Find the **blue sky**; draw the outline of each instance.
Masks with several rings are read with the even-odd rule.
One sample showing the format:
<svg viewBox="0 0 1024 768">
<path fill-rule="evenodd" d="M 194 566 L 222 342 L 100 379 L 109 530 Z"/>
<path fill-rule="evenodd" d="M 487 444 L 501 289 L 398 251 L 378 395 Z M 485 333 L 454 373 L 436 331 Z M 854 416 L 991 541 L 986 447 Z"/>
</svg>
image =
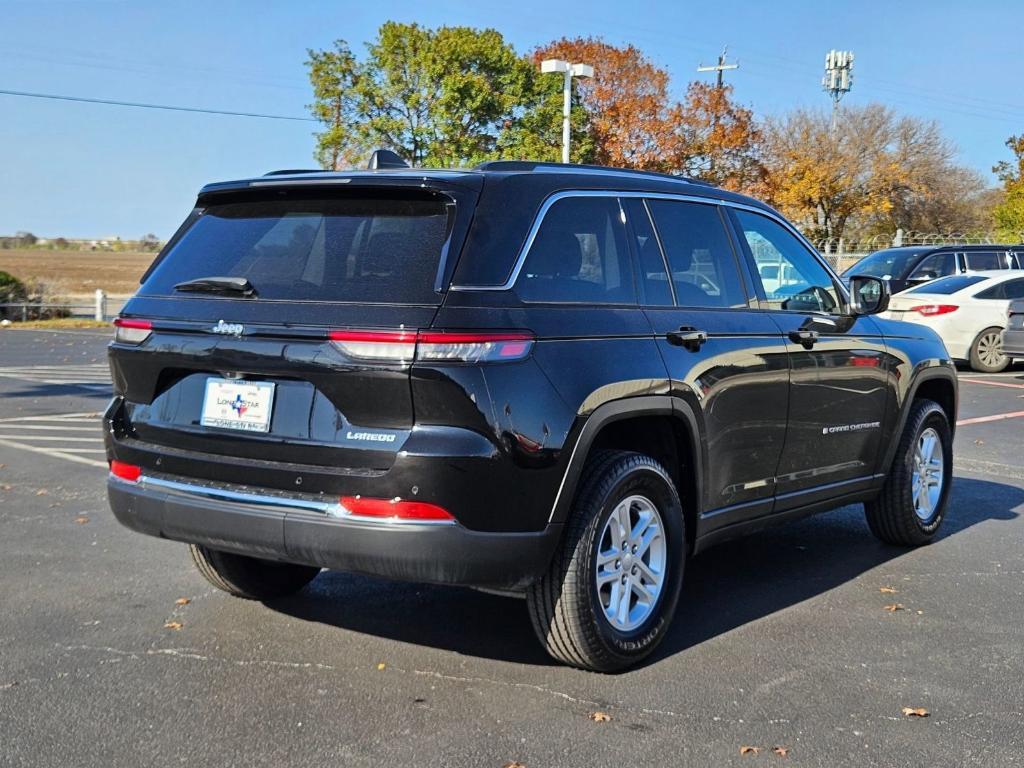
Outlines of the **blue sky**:
<svg viewBox="0 0 1024 768">
<path fill-rule="evenodd" d="M 574 13 L 563 13 L 552 0 L 475 1 L 267 2 L 73 2 L 0 0 L 4 44 L 0 48 L 0 89 L 301 116 L 311 98 L 303 64 L 307 48 L 323 48 L 340 36 L 359 51 L 384 20 L 495 27 L 521 52 L 560 36 L 596 35 L 616 44 L 633 43 L 671 72 L 677 93 L 727 44 L 742 68 L 727 75 L 739 100 L 760 114 L 776 114 L 797 106 L 828 106 L 820 87 L 824 53 L 831 48 L 854 50 L 857 57 L 851 103 L 883 102 L 909 114 L 936 119 L 961 150 L 960 161 L 987 173 L 993 163 L 1008 156 L 1003 143 L 1010 134 L 1024 132 L 1024 95 L 1020 87 L 1024 66 L 1019 43 L 1006 36 L 1024 29 L 1024 4 L 1020 0 L 808 2 L 793 0 L 723 2 L 588 0 Z M 315 124 L 145 110 L 0 96 L 0 234 L 24 229 L 46 236 L 169 236 L 191 206 L 197 189 L 207 181 L 259 174 L 277 167 L 311 167 Z"/>
</svg>

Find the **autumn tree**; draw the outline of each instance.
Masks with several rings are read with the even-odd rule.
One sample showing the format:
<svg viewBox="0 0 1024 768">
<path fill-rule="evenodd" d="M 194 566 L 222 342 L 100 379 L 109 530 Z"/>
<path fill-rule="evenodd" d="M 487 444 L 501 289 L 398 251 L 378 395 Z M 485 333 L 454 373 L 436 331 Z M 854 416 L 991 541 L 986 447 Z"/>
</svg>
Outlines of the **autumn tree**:
<svg viewBox="0 0 1024 768">
<path fill-rule="evenodd" d="M 473 163 L 496 156 L 500 132 L 519 116 L 534 90 L 536 74 L 528 61 L 518 56 L 497 31 L 457 27 L 430 29 L 414 24 L 386 22 L 368 47 L 366 59 L 359 62 L 342 40 L 330 51 L 310 51 L 307 66 L 316 99 L 310 110 L 326 127 L 318 136 L 317 158 L 324 167 L 335 168 L 342 162 L 349 164 L 375 147 L 391 148 L 411 164 L 447 167 Z"/>
<path fill-rule="evenodd" d="M 764 170 L 760 157 L 761 130 L 756 124 L 752 111 L 736 104 L 732 98 L 732 86 L 720 86 L 693 81 L 689 86 L 684 100 L 672 107 L 669 113 L 670 135 L 665 148 L 669 166 L 675 171 L 733 190 L 752 191 L 763 180 Z"/>
<path fill-rule="evenodd" d="M 1024 135 L 1012 136 L 1006 141 L 1006 145 L 1014 155 L 1013 161 L 1001 161 L 992 169 L 1003 183 L 1003 198 L 993 211 L 994 222 L 1001 236 L 1006 239 L 1020 242 L 1024 240 Z"/>
</svg>

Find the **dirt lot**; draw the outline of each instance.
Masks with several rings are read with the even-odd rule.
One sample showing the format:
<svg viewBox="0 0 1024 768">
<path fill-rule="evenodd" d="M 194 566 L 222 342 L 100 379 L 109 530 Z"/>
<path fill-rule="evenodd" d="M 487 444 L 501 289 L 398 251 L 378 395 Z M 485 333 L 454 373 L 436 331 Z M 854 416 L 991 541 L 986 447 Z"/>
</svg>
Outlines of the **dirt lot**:
<svg viewBox="0 0 1024 768">
<path fill-rule="evenodd" d="M 154 253 L 120 252 L 56 251 L 26 250 L 0 250 L 0 271 L 5 271 L 24 281 L 41 280 L 50 285 L 50 293 L 63 295 L 90 294 L 99 288 L 110 294 L 131 294 L 137 289 L 139 279 L 154 257 Z"/>
</svg>

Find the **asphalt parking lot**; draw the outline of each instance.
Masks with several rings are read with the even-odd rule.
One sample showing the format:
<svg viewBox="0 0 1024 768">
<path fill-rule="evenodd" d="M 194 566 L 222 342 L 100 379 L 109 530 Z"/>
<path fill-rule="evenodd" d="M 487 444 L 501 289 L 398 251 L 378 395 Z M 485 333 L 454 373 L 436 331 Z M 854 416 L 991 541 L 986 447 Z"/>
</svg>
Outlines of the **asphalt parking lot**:
<svg viewBox="0 0 1024 768">
<path fill-rule="evenodd" d="M 521 600 L 466 590 L 403 584 L 326 572 L 298 596 L 266 605 L 232 599 L 210 587 L 194 570 L 184 547 L 122 530 L 108 511 L 98 413 L 110 398 L 104 360 L 105 333 L 0 332 L 0 764 L 7 766 L 126 766 L 149 765 L 343 766 L 603 766 L 607 765 L 1002 766 L 1024 763 L 1024 368 L 997 375 L 961 374 L 961 424 L 956 438 L 956 475 L 949 517 L 940 540 L 915 552 L 884 546 L 870 536 L 859 507 L 849 507 L 710 550 L 690 563 L 683 600 L 671 634 L 649 662 L 633 672 L 607 677 L 557 666 L 539 649 Z M 925 707 L 929 717 L 905 717 L 902 707 Z"/>
</svg>

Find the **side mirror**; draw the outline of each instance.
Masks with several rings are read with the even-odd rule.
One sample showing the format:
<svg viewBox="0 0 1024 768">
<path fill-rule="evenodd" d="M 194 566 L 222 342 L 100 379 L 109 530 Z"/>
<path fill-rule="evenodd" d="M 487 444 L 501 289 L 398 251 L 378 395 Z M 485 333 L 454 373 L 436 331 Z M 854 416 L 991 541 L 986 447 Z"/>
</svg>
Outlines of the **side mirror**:
<svg viewBox="0 0 1024 768">
<path fill-rule="evenodd" d="M 882 313 L 888 308 L 891 296 L 891 291 L 888 281 L 872 276 L 852 276 L 849 281 L 850 291 L 850 309 L 852 315 L 868 315 Z"/>
</svg>

